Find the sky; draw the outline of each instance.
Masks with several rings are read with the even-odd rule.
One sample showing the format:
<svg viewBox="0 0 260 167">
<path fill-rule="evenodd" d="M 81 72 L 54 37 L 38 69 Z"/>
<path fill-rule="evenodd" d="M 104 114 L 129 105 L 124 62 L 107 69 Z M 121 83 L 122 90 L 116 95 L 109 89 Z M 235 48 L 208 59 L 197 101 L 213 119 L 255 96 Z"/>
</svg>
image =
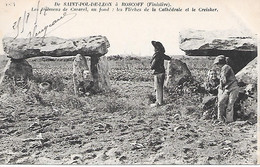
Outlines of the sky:
<svg viewBox="0 0 260 167">
<path fill-rule="evenodd" d="M 249 32 L 256 34 L 257 26 L 248 11 L 252 10 L 250 14 L 256 15 L 260 13 L 252 13 L 258 9 L 258 4 L 252 0 L 248 0 L 246 4 L 233 3 L 225 1 L 207 0 L 175 0 L 165 1 L 157 0 L 157 2 L 169 2 L 173 7 L 185 9 L 188 8 L 204 8 L 208 7 L 217 8 L 219 12 L 129 12 L 76 12 L 68 11 L 67 14 L 73 13 L 52 27 L 48 29 L 46 36 L 55 36 L 63 38 L 74 38 L 95 35 L 102 35 L 107 37 L 110 43 L 108 55 L 125 55 L 152 56 L 153 52 L 153 47 L 150 42 L 154 40 L 162 42 L 166 50 L 166 54 L 171 55 L 181 55 L 185 54 L 179 47 L 179 33 L 184 30 L 188 29 L 201 30 L 229 30 L 248 33 Z M 0 31 L 0 37 L 15 37 L 17 34 L 17 29 L 12 28 L 21 16 L 21 22 L 29 12 L 28 22 L 23 27 L 21 23 L 19 28 L 21 33 L 22 27 L 24 28 L 24 32 L 19 34 L 18 38 L 28 37 L 28 32 L 32 31 L 37 16 L 37 31 L 50 24 L 55 20 L 59 18 L 63 15 L 63 11 L 50 12 L 46 12 L 46 16 L 42 13 L 37 15 L 37 11 L 32 11 L 32 8 L 36 8 L 39 2 L 39 8 L 46 7 L 54 8 L 54 1 L 42 0 L 15 0 L 15 6 L 11 4 L 7 6 L 3 4 L 0 5 L 0 20 L 1 24 Z M 75 2 L 109 2 L 98 0 L 73 0 Z M 149 1 L 130 0 L 124 0 L 124 2 L 147 2 Z M 0 54 L 4 54 L 2 44 L 0 41 Z M 68 2 L 72 0 L 58 0 L 55 2 Z M 121 1 L 115 1 L 120 3 Z"/>
</svg>

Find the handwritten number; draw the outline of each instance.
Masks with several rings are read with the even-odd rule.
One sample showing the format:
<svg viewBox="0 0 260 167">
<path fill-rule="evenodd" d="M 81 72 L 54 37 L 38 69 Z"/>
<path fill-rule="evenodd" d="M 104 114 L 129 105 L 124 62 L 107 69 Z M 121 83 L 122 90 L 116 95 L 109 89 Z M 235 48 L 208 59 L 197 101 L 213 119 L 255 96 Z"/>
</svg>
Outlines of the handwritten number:
<svg viewBox="0 0 260 167">
<path fill-rule="evenodd" d="M 15 8 L 15 5 L 16 7 L 15 2 L 11 2 L 13 3 L 6 3 L 6 6 L 14 6 Z"/>
</svg>

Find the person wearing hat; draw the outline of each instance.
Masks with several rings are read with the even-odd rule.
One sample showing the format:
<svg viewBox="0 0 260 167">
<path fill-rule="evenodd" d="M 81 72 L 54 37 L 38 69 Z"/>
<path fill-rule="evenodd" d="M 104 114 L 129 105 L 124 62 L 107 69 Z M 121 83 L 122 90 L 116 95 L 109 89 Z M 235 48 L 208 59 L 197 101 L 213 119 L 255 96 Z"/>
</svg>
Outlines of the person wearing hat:
<svg viewBox="0 0 260 167">
<path fill-rule="evenodd" d="M 234 72 L 230 66 L 226 64 L 226 58 L 224 55 L 220 55 L 215 58 L 213 65 L 214 64 L 221 68 L 220 77 L 220 81 L 218 93 L 218 120 L 223 121 L 227 123 L 233 122 L 234 110 L 234 104 L 238 97 L 239 91 L 238 83 L 236 78 Z"/>
<path fill-rule="evenodd" d="M 163 53 L 165 53 L 165 50 L 163 46 L 160 42 L 156 41 L 153 41 L 151 42 L 154 47 L 155 52 L 152 58 L 151 63 L 151 69 L 153 70 L 154 80 L 154 85 L 156 93 L 156 102 L 153 104 L 151 104 L 151 108 L 152 107 L 158 106 L 163 104 L 163 88 L 165 76 L 165 73 L 164 60 L 170 60 L 171 58 Z"/>
</svg>

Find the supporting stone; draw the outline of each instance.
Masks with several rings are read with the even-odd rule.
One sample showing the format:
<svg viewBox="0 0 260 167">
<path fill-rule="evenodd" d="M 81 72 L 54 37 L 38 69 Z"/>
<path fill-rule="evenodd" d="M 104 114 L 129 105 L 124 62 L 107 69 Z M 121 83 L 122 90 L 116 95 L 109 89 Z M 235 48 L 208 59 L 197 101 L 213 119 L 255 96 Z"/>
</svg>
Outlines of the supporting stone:
<svg viewBox="0 0 260 167">
<path fill-rule="evenodd" d="M 85 57 L 79 54 L 77 54 L 73 62 L 73 75 L 74 93 L 75 95 L 79 95 L 87 93 L 85 88 L 89 86 L 92 79 L 89 78 L 89 74 L 88 76 L 87 73 L 90 73 L 89 70 L 87 63 L 87 61 Z"/>
<path fill-rule="evenodd" d="M 109 63 L 106 56 L 101 56 L 103 57 L 100 57 L 97 67 L 98 68 L 99 80 L 99 88 L 103 91 L 109 91 L 111 87 L 110 83 L 109 70 Z"/>
<path fill-rule="evenodd" d="M 90 60 L 91 60 L 91 66 L 90 64 L 91 69 L 91 73 L 93 78 L 93 85 L 94 83 L 93 89 L 97 91 L 98 92 L 100 91 L 99 84 L 99 77 L 98 70 L 97 66 L 100 58 L 96 56 L 92 56 Z"/>
<path fill-rule="evenodd" d="M 236 77 L 239 82 L 242 82 L 248 84 L 257 84 L 257 78 L 258 74 L 257 69 L 257 57 L 249 63 L 241 70 L 236 74 Z"/>
<path fill-rule="evenodd" d="M 174 87 L 183 82 L 185 82 L 186 79 L 191 76 L 191 73 L 186 64 L 181 61 L 177 59 L 170 59 L 172 60 L 165 62 L 167 63 L 166 68 L 166 76 L 165 87 L 169 88 Z"/>
<path fill-rule="evenodd" d="M 110 87 L 109 70 L 109 65 L 106 57 L 104 56 L 100 57 L 94 56 L 95 57 L 91 57 L 91 73 L 93 78 L 93 82 L 94 84 L 93 89 L 97 91 L 98 92 L 102 91 L 106 91 L 110 90 L 111 85 Z"/>
<path fill-rule="evenodd" d="M 5 74 L 6 72 L 9 68 L 11 63 L 11 59 L 9 59 L 6 64 L 4 68 L 0 71 L 0 85 L 1 85 L 6 75 Z"/>
<path fill-rule="evenodd" d="M 5 71 L 5 75 L 9 78 L 13 79 L 13 80 L 15 84 L 22 83 L 26 83 L 28 79 L 32 79 L 33 75 L 33 72 L 32 67 L 25 59 L 21 59 L 15 60 L 17 59 L 11 59 L 11 61 L 9 67 L 6 68 L 9 68 Z"/>
</svg>

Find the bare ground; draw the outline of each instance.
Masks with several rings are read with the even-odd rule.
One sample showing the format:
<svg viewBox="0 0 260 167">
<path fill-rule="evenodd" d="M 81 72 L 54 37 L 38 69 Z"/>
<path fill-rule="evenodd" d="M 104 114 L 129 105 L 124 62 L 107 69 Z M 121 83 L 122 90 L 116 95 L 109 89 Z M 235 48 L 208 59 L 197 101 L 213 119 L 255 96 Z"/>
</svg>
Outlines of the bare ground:
<svg viewBox="0 0 260 167">
<path fill-rule="evenodd" d="M 17 89 L 13 92 L 6 89 L 1 92 L 0 103 L 0 164 L 256 164 L 257 141 L 256 134 L 256 124 L 251 125 L 248 121 L 237 121 L 227 125 L 218 123 L 214 120 L 202 120 L 202 111 L 200 105 L 201 97 L 197 95 L 187 95 L 169 99 L 165 93 L 166 104 L 157 108 L 149 108 L 149 96 L 153 91 L 153 81 L 142 82 L 138 81 L 118 81 L 112 80 L 112 91 L 107 93 L 83 97 L 77 97 L 66 91 L 53 90 L 46 92 L 38 92 L 36 83 L 31 83 L 30 89 Z"/>
</svg>

